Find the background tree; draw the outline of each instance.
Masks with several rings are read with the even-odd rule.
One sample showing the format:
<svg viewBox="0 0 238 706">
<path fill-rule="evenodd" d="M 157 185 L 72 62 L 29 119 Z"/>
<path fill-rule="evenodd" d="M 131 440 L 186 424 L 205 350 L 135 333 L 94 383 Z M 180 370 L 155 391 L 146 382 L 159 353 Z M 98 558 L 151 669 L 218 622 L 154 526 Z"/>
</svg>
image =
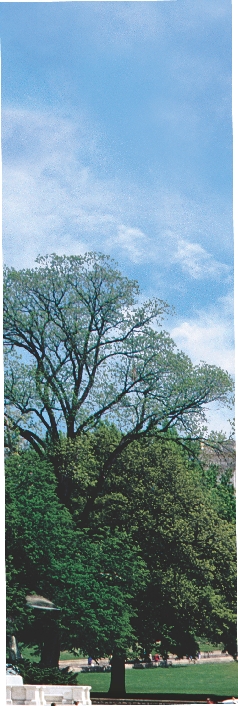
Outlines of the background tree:
<svg viewBox="0 0 238 706">
<path fill-rule="evenodd" d="M 216 488 L 212 487 L 208 476 L 212 471 L 203 469 L 176 442 L 175 433 L 170 441 L 162 439 L 159 434 L 133 443 L 121 453 L 108 473 L 102 493 L 97 497 L 88 524 L 90 537 L 102 527 L 112 532 L 126 532 L 132 542 L 139 546 L 150 576 L 147 586 L 136 598 L 136 617 L 134 624 L 138 641 L 149 654 L 155 640 L 161 640 L 164 652 L 169 649 L 180 655 L 197 651 L 195 635 L 205 635 L 214 642 L 227 644 L 228 634 L 230 641 L 229 651 L 236 652 L 235 636 L 236 614 L 236 553 L 234 508 L 235 498 L 234 486 L 224 481 L 228 472 L 216 472 Z M 113 427 L 103 425 L 87 437 L 84 444 L 79 440 L 61 445 L 65 454 L 63 464 L 68 467 L 74 482 L 74 489 L 72 493 L 71 511 L 78 524 L 92 484 L 97 483 L 97 475 L 108 447 L 116 443 L 118 431 Z M 88 462 L 91 469 L 91 478 L 88 472 Z"/>
<path fill-rule="evenodd" d="M 231 378 L 221 369 L 207 365 L 193 366 L 189 358 L 177 350 L 169 334 L 160 330 L 163 317 L 168 311 L 168 305 L 160 300 L 152 300 L 138 305 L 138 284 L 122 276 L 107 256 L 90 254 L 82 257 L 59 257 L 55 255 L 38 258 L 36 269 L 18 271 L 6 268 L 4 291 L 4 337 L 6 352 L 5 374 L 6 386 L 6 416 L 10 429 L 15 430 L 42 455 L 50 442 L 54 446 L 59 440 L 61 431 L 65 433 L 68 439 L 74 439 L 91 429 L 103 418 L 115 422 L 121 433 L 118 444 L 107 457 L 85 510 L 85 521 L 103 485 L 103 479 L 113 461 L 132 440 L 150 434 L 155 428 L 165 435 L 175 426 L 183 438 L 204 436 L 204 406 L 214 401 L 229 405 L 232 388 Z M 65 479 L 62 487 L 56 463 L 55 470 L 58 480 L 59 498 L 67 505 L 70 489 Z"/>
</svg>

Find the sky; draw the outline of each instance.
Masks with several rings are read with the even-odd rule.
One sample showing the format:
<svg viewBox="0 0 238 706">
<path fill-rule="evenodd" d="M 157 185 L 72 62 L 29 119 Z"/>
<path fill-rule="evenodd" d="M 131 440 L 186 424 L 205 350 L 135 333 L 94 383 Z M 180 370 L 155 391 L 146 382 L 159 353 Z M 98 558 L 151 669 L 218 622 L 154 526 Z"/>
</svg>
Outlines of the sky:
<svg viewBox="0 0 238 706">
<path fill-rule="evenodd" d="M 178 346 L 187 353 L 195 364 L 202 360 L 234 373 L 233 330 L 232 139 L 231 90 L 231 1 L 226 0 L 162 0 L 157 2 L 90 2 L 0 3 L 2 58 L 3 208 L 3 255 L 5 264 L 18 268 L 33 267 L 38 253 L 81 254 L 89 250 L 107 253 L 117 261 L 123 273 L 139 282 L 142 298 L 156 296 L 168 302 L 175 310 L 164 324 Z M 226 413 L 211 408 L 210 427 L 230 432 Z"/>
</svg>

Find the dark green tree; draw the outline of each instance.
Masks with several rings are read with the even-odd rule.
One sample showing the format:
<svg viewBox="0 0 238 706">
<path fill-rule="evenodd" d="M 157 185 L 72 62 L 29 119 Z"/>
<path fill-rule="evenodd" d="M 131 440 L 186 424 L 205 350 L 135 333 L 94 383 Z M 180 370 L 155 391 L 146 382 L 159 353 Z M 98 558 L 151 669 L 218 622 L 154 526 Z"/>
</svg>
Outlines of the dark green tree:
<svg viewBox="0 0 238 706">
<path fill-rule="evenodd" d="M 76 529 L 69 511 L 59 503 L 56 493 L 56 482 L 53 470 L 48 462 L 41 460 L 33 451 L 9 456 L 6 461 L 6 520 L 7 542 L 7 603 L 8 629 L 27 645 L 38 644 L 41 655 L 41 663 L 45 666 L 58 666 L 59 649 L 81 649 L 86 653 L 92 653 L 95 658 L 113 653 L 124 659 L 128 648 L 136 639 L 131 623 L 136 611 L 132 603 L 141 585 L 145 584 L 147 577 L 145 565 L 135 544 L 131 544 L 126 533 L 98 531 L 93 539 L 87 533 Z M 61 609 L 56 613 L 32 609 L 26 606 L 26 596 L 32 593 L 45 596 Z"/>
<path fill-rule="evenodd" d="M 108 473 L 103 492 L 98 496 L 90 515 L 87 530 L 76 529 L 91 487 L 96 481 L 106 447 L 116 443 L 118 433 L 115 427 L 103 426 L 75 442 L 61 440 L 61 463 L 69 461 L 69 472 L 73 480 L 70 512 L 59 502 L 56 492 L 56 481 L 52 466 L 33 452 L 11 454 L 6 461 L 7 515 L 7 548 L 8 615 L 11 631 L 26 643 L 41 646 L 43 664 L 58 663 L 59 648 L 75 649 L 80 648 L 96 657 L 113 653 L 111 693 L 123 693 L 125 688 L 124 663 L 128 648 L 136 645 L 149 654 L 153 643 L 160 640 L 160 652 L 191 653 L 197 650 L 195 635 L 202 634 L 216 642 L 223 641 L 226 648 L 234 654 L 235 623 L 236 551 L 234 522 L 219 517 L 217 506 L 206 486 L 200 470 L 175 441 L 165 442 L 159 437 L 135 442 L 122 453 Z M 61 608 L 60 612 L 48 618 L 25 607 L 25 596 L 31 592 L 43 595 Z"/>
<path fill-rule="evenodd" d="M 103 491 L 97 498 L 89 518 L 89 533 L 93 533 L 103 527 L 111 531 L 126 532 L 139 547 L 151 577 L 146 587 L 136 599 L 136 617 L 134 624 L 138 641 L 149 654 L 155 640 L 161 640 L 164 652 L 169 649 L 178 654 L 197 651 L 195 635 L 205 635 L 212 640 L 226 644 L 230 634 L 230 650 L 236 623 L 236 552 L 234 506 L 234 487 L 224 482 L 224 473 L 216 474 L 215 492 L 207 473 L 176 441 L 175 433 L 170 441 L 161 439 L 159 434 L 133 443 L 121 453 L 105 478 Z M 71 508 L 79 524 L 91 485 L 95 485 L 105 454 L 109 453 L 110 445 L 116 444 L 118 433 L 115 428 L 103 425 L 83 441 L 61 443 L 62 462 L 65 468 L 69 459 L 68 468 L 74 480 Z M 233 643 L 232 654 L 237 650 Z M 88 462 L 91 470 L 91 477 L 88 471 Z M 93 455 L 94 464 L 90 463 Z"/>
</svg>

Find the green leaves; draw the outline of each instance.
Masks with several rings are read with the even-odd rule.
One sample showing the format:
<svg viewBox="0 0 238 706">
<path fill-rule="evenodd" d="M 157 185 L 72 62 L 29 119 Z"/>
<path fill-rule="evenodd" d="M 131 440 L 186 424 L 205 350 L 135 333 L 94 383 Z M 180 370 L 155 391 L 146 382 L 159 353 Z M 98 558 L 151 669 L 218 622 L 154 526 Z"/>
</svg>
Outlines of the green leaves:
<svg viewBox="0 0 238 706">
<path fill-rule="evenodd" d="M 56 618 L 60 633 L 62 648 L 80 648 L 96 657 L 111 653 L 115 646 L 124 651 L 135 639 L 131 619 L 135 611 L 132 607 L 132 598 L 141 586 L 145 586 L 148 579 L 148 573 L 138 547 L 132 544 L 126 533 L 97 532 L 92 539 L 87 532 L 77 530 L 67 509 L 60 504 L 56 495 L 56 480 L 50 464 L 39 460 L 34 452 L 20 454 L 13 454 L 6 460 L 6 471 L 7 511 L 6 515 L 7 535 L 7 581 L 9 629 L 16 630 L 21 639 L 28 644 L 41 643 L 43 633 L 51 617 L 42 615 L 42 611 L 34 611 L 26 607 L 25 596 L 32 592 L 47 597 L 61 608 Z"/>
<path fill-rule="evenodd" d="M 198 633 L 229 638 L 234 622 L 235 543 L 233 523 L 234 499 L 228 477 L 200 471 L 189 459 L 200 451 L 200 440 L 207 436 L 205 410 L 211 402 L 230 406 L 233 387 L 232 379 L 221 369 L 204 364 L 195 367 L 161 327 L 169 305 L 157 299 L 140 304 L 138 284 L 122 276 L 111 259 L 99 254 L 89 253 L 82 257 L 39 256 L 34 270 L 5 269 L 4 311 L 6 432 L 9 455 L 6 462 L 8 556 L 7 560 L 9 616 L 26 641 L 42 640 L 42 627 L 39 616 L 25 612 L 24 593 L 37 592 L 54 601 L 62 610 L 57 618 L 62 642 L 68 649 L 80 647 L 98 657 L 116 650 L 121 654 L 136 641 L 148 646 L 158 639 L 177 641 L 179 651 Z M 19 438 L 39 453 L 24 453 Z M 219 446 L 222 440 L 208 439 L 208 443 Z"/>
<path fill-rule="evenodd" d="M 82 257 L 59 257 L 55 255 L 38 258 L 36 269 L 19 271 L 6 268 L 4 296 L 4 339 L 7 352 L 6 375 L 6 414 L 10 424 L 40 452 L 45 443 L 45 436 L 56 444 L 62 431 L 71 439 L 96 426 L 101 419 L 116 423 L 123 436 L 119 450 L 136 438 L 157 428 L 164 434 L 175 425 L 183 436 L 200 436 L 205 421 L 204 408 L 211 400 L 228 405 L 233 384 L 228 374 L 214 366 L 203 365 L 193 367 L 189 358 L 177 350 L 168 333 L 159 329 L 169 307 L 165 302 L 154 299 L 139 305 L 138 300 L 138 284 L 122 276 L 109 257 L 90 253 Z"/>
<path fill-rule="evenodd" d="M 204 483 L 203 475 L 199 466 L 189 461 L 189 456 L 173 441 L 164 441 L 158 435 L 139 442 L 133 442 L 115 461 L 104 482 L 103 493 L 98 497 L 90 517 L 89 531 L 92 536 L 102 527 L 129 533 L 132 545 L 139 545 L 150 576 L 149 581 L 132 601 L 136 614 L 133 623 L 139 643 L 150 650 L 152 643 L 166 635 L 180 635 L 180 643 L 190 645 L 188 636 L 193 634 L 204 634 L 216 641 L 222 640 L 236 622 L 236 557 L 235 524 L 220 516 L 217 501 Z M 100 435 L 103 441 L 103 427 Z"/>
<path fill-rule="evenodd" d="M 120 435 L 115 427 L 103 426 L 83 439 L 70 442 L 62 438 L 57 454 L 61 453 L 62 472 L 68 470 L 75 480 L 70 501 L 70 512 L 57 500 L 55 475 L 51 464 L 40 460 L 34 452 L 11 454 L 6 460 L 7 522 L 7 571 L 9 630 L 16 630 L 23 641 L 29 644 L 41 643 L 44 625 L 40 616 L 25 607 L 25 595 L 35 592 L 50 599 L 61 609 L 57 616 L 62 648 L 79 648 L 97 657 L 117 651 L 121 654 L 138 644 L 149 650 L 156 640 L 160 640 L 164 651 L 172 649 L 179 654 L 184 650 L 192 655 L 196 645 L 195 635 L 202 634 L 215 641 L 232 644 L 236 615 L 235 591 L 236 587 L 236 547 L 234 522 L 219 516 L 217 503 L 198 466 L 190 462 L 186 453 L 172 441 L 163 441 L 159 436 L 134 442 L 122 452 L 109 470 L 89 516 L 88 529 L 77 530 L 88 497 L 97 482 L 102 462 L 118 442 Z"/>
</svg>

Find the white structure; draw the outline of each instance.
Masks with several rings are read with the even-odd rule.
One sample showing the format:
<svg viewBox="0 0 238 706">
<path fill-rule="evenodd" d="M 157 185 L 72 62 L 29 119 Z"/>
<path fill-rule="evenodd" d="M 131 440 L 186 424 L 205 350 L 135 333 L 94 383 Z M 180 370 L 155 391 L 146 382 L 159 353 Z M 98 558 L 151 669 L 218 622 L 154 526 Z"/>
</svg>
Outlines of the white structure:
<svg viewBox="0 0 238 706">
<path fill-rule="evenodd" d="M 23 685 L 23 679 L 21 675 L 19 674 L 7 674 L 6 677 L 6 685 L 9 686 Z"/>
<path fill-rule="evenodd" d="M 90 694 L 91 686 L 65 685 L 35 685 L 23 684 L 21 676 L 10 675 L 7 677 L 6 698 L 6 702 L 7 706 L 18 706 L 22 705 L 35 706 L 45 706 L 54 702 L 58 704 L 71 704 L 75 701 L 79 702 L 80 706 L 91 706 Z"/>
</svg>

